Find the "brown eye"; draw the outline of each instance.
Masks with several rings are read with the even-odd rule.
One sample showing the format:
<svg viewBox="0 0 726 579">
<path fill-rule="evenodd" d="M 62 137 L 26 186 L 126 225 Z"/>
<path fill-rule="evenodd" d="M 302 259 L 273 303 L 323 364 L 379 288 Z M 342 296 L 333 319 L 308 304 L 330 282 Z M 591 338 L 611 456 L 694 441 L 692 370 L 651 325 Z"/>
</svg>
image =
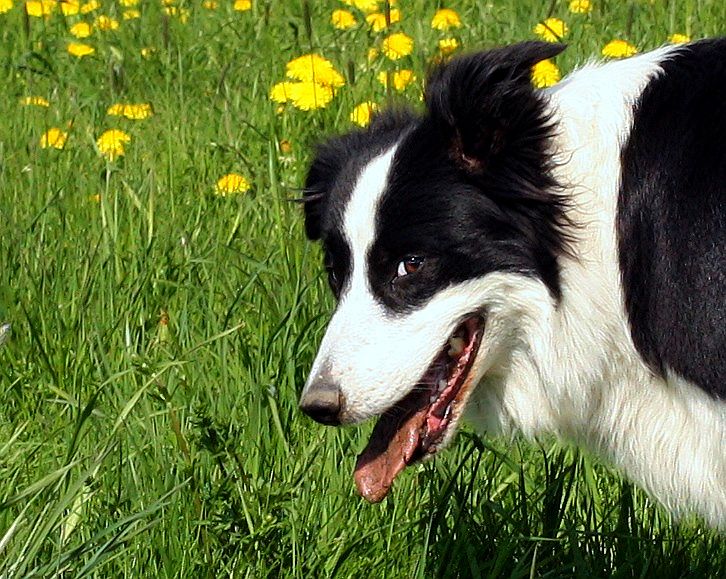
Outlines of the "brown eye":
<svg viewBox="0 0 726 579">
<path fill-rule="evenodd" d="M 419 256 L 408 256 L 398 263 L 396 275 L 397 277 L 401 277 L 415 273 L 420 269 L 424 262 L 424 258 Z"/>
</svg>

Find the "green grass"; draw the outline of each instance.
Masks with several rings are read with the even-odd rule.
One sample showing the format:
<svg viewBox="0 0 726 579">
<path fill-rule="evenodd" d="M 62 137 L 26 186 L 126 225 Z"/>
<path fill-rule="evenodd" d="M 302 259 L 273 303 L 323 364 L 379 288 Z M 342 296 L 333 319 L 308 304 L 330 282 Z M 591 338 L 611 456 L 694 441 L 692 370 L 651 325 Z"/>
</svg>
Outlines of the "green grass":
<svg viewBox="0 0 726 579">
<path fill-rule="evenodd" d="M 300 210 L 288 200 L 297 195 L 315 141 L 350 127 L 349 112 L 362 100 L 418 99 L 419 83 L 398 96 L 386 95 L 374 75 L 393 66 L 382 59 L 366 65 L 366 50 L 379 38 L 363 25 L 346 33 L 332 30 L 328 15 L 340 2 L 255 2 L 251 12 L 234 12 L 223 1 L 215 12 L 188 2 L 189 22 L 167 17 L 155 1 L 141 5 L 142 18 L 123 22 L 117 31 L 93 33 L 94 56 L 77 59 L 65 52 L 71 18 L 25 19 L 21 5 L 0 16 L 0 322 L 12 322 L 12 335 L 0 349 L 0 577 L 220 577 L 224 576 L 519 577 L 720 577 L 726 567 L 726 544 L 695 521 L 674 522 L 645 496 L 592 457 L 547 439 L 538 444 L 481 439 L 464 431 L 452 449 L 430 463 L 407 470 L 382 505 L 368 506 L 354 492 L 351 469 L 371 427 L 336 430 L 319 427 L 300 415 L 295 403 L 333 304 L 319 272 L 320 250 L 304 241 Z M 643 50 L 660 45 L 674 31 L 696 38 L 726 33 L 726 6 L 721 0 L 597 1 L 592 15 L 570 15 L 565 2 L 451 2 L 465 24 L 455 34 L 468 50 L 534 37 L 531 27 L 551 13 L 569 22 L 569 49 L 557 60 L 564 73 L 594 55 L 612 38 L 624 37 Z M 278 108 L 266 98 L 272 85 L 283 79 L 285 62 L 312 50 L 325 54 L 348 79 L 328 108 L 309 112 Z M 402 62 L 423 78 L 440 34 L 430 29 L 433 2 L 400 0 L 404 20 L 397 26 L 416 40 L 415 54 Z M 108 165 L 95 150 L 95 139 L 107 128 L 121 128 L 132 136 L 124 157 Z M 106 108 L 118 101 L 152 103 L 156 114 L 143 122 L 107 117 Z M 213 194 L 217 178 L 235 170 L 253 184 L 248 194 L 223 198 Z M 46 128 L 73 124 L 65 150 L 40 149 L 38 142 Z M 49 108 L 20 106 L 19 98 L 38 94 L 50 100 Z M 122 7 L 105 0 L 99 12 L 120 16 Z M 149 60 L 139 55 L 147 45 L 157 50 Z M 292 152 L 281 152 L 281 141 L 290 141 Z"/>
</svg>

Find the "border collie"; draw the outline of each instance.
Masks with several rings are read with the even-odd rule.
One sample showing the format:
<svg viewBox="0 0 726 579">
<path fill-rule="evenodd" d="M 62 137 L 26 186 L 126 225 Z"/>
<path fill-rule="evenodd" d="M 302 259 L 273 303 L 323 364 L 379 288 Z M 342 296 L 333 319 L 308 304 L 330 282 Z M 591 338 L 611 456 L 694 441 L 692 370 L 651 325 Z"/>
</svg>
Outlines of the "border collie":
<svg viewBox="0 0 726 579">
<path fill-rule="evenodd" d="M 549 432 L 586 446 L 609 460 L 677 515 L 693 511 L 715 527 L 726 528 L 726 38 L 663 48 L 625 60 L 584 66 L 547 91 L 534 90 L 529 79 L 532 66 L 563 51 L 563 45 L 529 42 L 457 58 L 437 68 L 428 80 L 423 114 L 397 110 L 379 115 L 368 128 L 337 137 L 320 146 L 308 174 L 303 201 L 307 237 L 322 242 L 330 286 L 338 302 L 301 396 L 301 410 L 325 425 L 351 424 L 379 416 L 368 445 L 358 458 L 354 476 L 358 490 L 368 501 L 381 501 L 403 468 L 446 447 L 463 416 L 483 433 L 535 435 Z"/>
</svg>

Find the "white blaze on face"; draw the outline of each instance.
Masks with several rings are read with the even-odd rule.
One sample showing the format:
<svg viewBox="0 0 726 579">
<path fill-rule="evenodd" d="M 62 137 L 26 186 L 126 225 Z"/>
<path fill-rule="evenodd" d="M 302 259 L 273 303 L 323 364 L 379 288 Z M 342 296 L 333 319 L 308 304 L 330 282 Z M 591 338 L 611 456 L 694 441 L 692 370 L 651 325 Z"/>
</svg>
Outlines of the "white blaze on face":
<svg viewBox="0 0 726 579">
<path fill-rule="evenodd" d="M 375 298 L 370 288 L 367 255 L 376 237 L 376 213 L 386 187 L 396 148 L 395 146 L 373 160 L 363 169 L 344 212 L 343 233 L 350 249 L 353 272 L 345 283 L 338 307 L 327 329 L 305 388 L 305 393 L 318 382 L 338 385 L 345 399 L 341 421 L 348 423 L 359 421 L 381 414 L 407 395 L 426 371 L 462 319 L 469 314 L 482 297 L 481 279 L 442 289 L 425 305 L 405 314 L 398 314 L 389 310 Z"/>
</svg>

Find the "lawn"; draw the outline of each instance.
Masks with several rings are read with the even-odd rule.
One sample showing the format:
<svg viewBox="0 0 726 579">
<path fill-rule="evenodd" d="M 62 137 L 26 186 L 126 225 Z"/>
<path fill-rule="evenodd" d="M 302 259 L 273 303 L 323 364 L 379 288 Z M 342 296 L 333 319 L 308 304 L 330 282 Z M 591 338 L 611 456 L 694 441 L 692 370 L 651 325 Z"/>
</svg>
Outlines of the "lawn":
<svg viewBox="0 0 726 579">
<path fill-rule="evenodd" d="M 391 9 L 384 1 L 141 0 L 38 1 L 0 0 L 0 325 L 0 363 L 0 579 L 35 577 L 564 577 L 722 577 L 726 568 L 726 541 L 693 520 L 677 521 L 593 456 L 558 442 L 484 439 L 463 430 L 452 449 L 431 462 L 406 470 L 385 502 L 372 507 L 355 494 L 351 471 L 371 426 L 336 430 L 317 425 L 297 411 L 297 397 L 334 304 L 321 274 L 319 248 L 306 242 L 297 197 L 314 144 L 327 135 L 365 123 L 370 109 L 401 101 L 418 106 L 427 69 L 449 54 L 549 35 L 570 45 L 539 83 L 550 84 L 586 60 L 625 51 L 645 51 L 685 35 L 693 39 L 726 34 L 726 4 L 723 0 L 461 1 L 399 0 Z M 293 59 L 312 53 L 322 56 L 313 84 L 309 65 Z"/>
</svg>

